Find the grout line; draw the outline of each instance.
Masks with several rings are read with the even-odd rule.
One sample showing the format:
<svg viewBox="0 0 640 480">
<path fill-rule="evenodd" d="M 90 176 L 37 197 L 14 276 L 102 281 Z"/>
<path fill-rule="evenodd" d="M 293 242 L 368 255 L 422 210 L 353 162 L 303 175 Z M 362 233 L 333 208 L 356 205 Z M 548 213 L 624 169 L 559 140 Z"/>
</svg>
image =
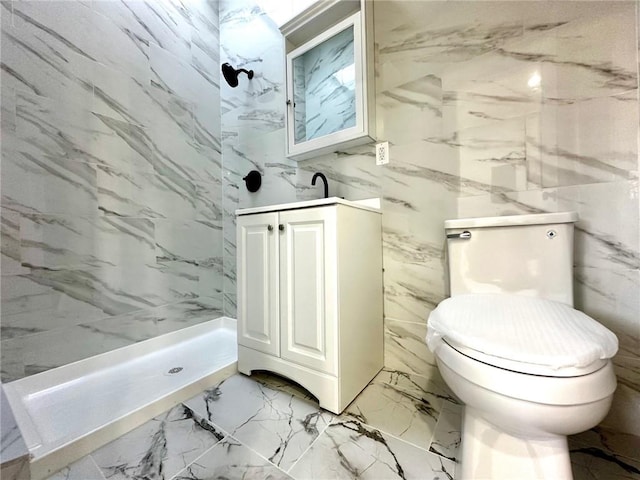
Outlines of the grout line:
<svg viewBox="0 0 640 480">
<path fill-rule="evenodd" d="M 273 466 L 279 470 L 280 471 L 286 474 L 287 472 L 277 465 L 252 448 L 247 445 L 243 442 L 239 440 L 235 437 L 231 435 L 227 436 L 231 438 L 258 456 L 263 459 L 269 464 Z"/>
<path fill-rule="evenodd" d="M 226 435 L 220 440 L 209 448 L 207 449 L 200 455 L 182 469 L 177 472 L 168 480 L 172 480 L 178 477 L 182 473 L 189 468 L 204 456 L 220 445 L 224 440 L 230 437 L 230 435 Z"/>
<path fill-rule="evenodd" d="M 92 453 L 88 455 L 92 464 L 94 465 L 100 474 L 101 476 L 101 480 L 106 480 L 106 478 L 102 470 L 93 457 L 93 451 Z"/>
<path fill-rule="evenodd" d="M 329 421 L 323 430 L 318 435 L 309 445 L 305 450 L 305 451 L 300 454 L 298 458 L 286 471 L 287 475 L 301 460 L 311 449 L 319 440 L 321 436 L 325 434 L 327 430 L 333 423 L 335 419 L 340 416 L 332 413 L 331 414 L 333 418 Z M 319 407 L 318 408 L 320 412 L 326 411 Z"/>
</svg>

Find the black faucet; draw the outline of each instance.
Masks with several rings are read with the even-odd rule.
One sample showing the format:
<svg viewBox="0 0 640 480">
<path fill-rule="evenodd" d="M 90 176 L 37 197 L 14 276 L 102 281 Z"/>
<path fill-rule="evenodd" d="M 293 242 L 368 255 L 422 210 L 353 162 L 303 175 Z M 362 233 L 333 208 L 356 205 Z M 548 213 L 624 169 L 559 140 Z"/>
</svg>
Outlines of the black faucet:
<svg viewBox="0 0 640 480">
<path fill-rule="evenodd" d="M 313 175 L 311 184 L 313 185 L 311 186 L 315 186 L 316 182 L 317 177 L 321 178 L 324 183 L 324 198 L 328 198 L 328 183 L 327 179 L 325 175 L 319 172 L 318 172 Z"/>
</svg>

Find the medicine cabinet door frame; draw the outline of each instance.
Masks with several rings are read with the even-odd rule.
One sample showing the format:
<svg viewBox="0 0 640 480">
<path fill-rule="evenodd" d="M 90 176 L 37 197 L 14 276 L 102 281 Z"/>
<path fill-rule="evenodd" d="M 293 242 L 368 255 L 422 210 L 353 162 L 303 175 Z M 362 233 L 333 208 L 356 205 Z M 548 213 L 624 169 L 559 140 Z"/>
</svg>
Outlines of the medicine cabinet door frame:
<svg viewBox="0 0 640 480">
<path fill-rule="evenodd" d="M 287 96 L 287 132 L 288 156 L 299 159 L 309 158 L 315 154 L 320 154 L 336 150 L 331 148 L 337 145 L 350 146 L 365 143 L 371 140 L 368 134 L 368 119 L 367 104 L 364 100 L 367 86 L 363 63 L 362 24 L 360 12 L 356 12 L 299 47 L 287 54 L 286 70 Z M 295 137 L 295 113 L 293 68 L 294 60 L 312 49 L 351 27 L 353 28 L 354 39 L 355 97 L 355 125 L 351 127 L 308 140 L 302 141 L 296 144 Z"/>
</svg>

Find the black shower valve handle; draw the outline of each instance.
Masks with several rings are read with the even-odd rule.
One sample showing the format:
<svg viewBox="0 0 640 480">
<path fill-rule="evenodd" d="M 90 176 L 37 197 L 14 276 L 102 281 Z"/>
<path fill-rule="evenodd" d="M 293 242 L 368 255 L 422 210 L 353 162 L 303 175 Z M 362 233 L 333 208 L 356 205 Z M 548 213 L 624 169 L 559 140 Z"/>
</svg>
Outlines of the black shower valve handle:
<svg viewBox="0 0 640 480">
<path fill-rule="evenodd" d="M 262 176 L 260 172 L 256 170 L 251 170 L 243 179 L 248 190 L 248 191 L 253 193 L 258 191 L 261 185 L 261 178 Z"/>
</svg>

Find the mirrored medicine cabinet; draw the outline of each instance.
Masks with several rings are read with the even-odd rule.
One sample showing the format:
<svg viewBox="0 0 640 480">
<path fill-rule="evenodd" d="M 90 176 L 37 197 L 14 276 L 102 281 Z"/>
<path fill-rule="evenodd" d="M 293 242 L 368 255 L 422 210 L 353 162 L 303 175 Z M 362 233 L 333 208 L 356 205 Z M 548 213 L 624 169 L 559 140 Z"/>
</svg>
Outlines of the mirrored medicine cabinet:
<svg viewBox="0 0 640 480">
<path fill-rule="evenodd" d="M 374 141 L 375 113 L 373 61 L 373 30 L 372 3 L 368 0 L 323 0 L 315 3 L 280 28 L 286 41 L 286 76 L 287 98 L 286 118 L 287 136 L 287 156 L 297 160 L 301 160 Z"/>
</svg>

